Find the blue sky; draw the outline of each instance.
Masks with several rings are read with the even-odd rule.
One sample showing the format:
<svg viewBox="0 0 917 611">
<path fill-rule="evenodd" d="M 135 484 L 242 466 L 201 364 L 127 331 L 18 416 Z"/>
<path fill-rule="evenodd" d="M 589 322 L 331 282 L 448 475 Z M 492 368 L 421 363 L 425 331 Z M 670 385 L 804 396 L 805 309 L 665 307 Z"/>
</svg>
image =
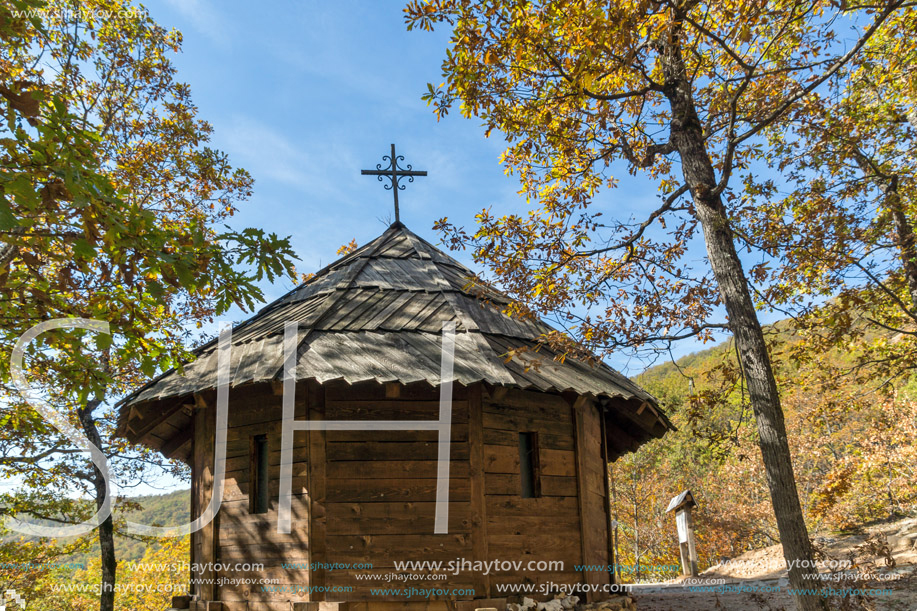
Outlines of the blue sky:
<svg viewBox="0 0 917 611">
<path fill-rule="evenodd" d="M 337 258 L 337 248 L 355 238 L 361 245 L 381 234 L 393 218 L 392 195 L 373 177 L 360 176 L 360 169 L 373 169 L 394 142 L 407 163 L 429 172 L 400 193 L 401 219 L 410 229 L 436 244 L 440 236 L 431 230 L 435 220 L 444 216 L 471 227 L 476 213 L 488 206 L 501 213 L 525 210 L 516 178 L 505 175 L 499 161 L 506 144 L 498 134 L 486 139 L 480 121 L 463 119 L 456 111 L 440 122 L 421 98 L 428 82 L 441 82 L 440 65 L 450 32 L 407 32 L 400 0 L 282 1 L 269 3 L 205 0 L 154 0 L 144 4 L 157 24 L 183 32 L 183 52 L 173 58 L 180 80 L 189 83 L 200 115 L 214 126 L 212 145 L 228 153 L 234 165 L 247 169 L 255 180 L 254 197 L 242 204 L 232 223 L 235 228 L 251 226 L 291 236 L 300 272 L 314 271 Z M 595 202 L 622 217 L 637 213 L 657 201 L 651 184 L 624 175 L 621 186 Z M 188 485 L 164 476 L 153 484 L 122 491 L 128 494 L 150 494 Z M 268 302 L 293 288 L 289 281 L 263 287 Z M 640 373 L 643 363 L 611 359 L 612 364 L 630 374 Z M 450 254 L 476 268 L 467 252 Z M 240 321 L 248 315 L 235 311 L 229 317 Z M 679 355 L 698 347 L 685 344 Z"/>
<path fill-rule="evenodd" d="M 215 2 L 208 0 L 160 0 L 147 5 L 151 14 L 160 24 L 177 27 L 184 34 L 184 52 L 175 59 L 180 78 L 190 83 L 202 116 L 215 125 L 214 145 L 228 153 L 235 164 L 249 169 L 256 181 L 254 197 L 243 206 L 235 222 L 291 235 L 304 271 L 312 271 L 337 257 L 336 248 L 354 238 L 362 245 L 383 231 L 392 212 L 392 196 L 373 178 L 360 176 L 360 170 L 381 162 L 392 142 L 415 168 L 428 170 L 429 178 L 418 179 L 401 194 L 402 221 L 427 239 L 435 239 L 431 227 L 435 219 L 447 215 L 470 221 L 476 211 L 491 203 L 503 209 L 518 205 L 515 180 L 504 176 L 498 160 L 503 147 L 500 138 L 485 139 L 479 122 L 453 117 L 439 123 L 421 97 L 427 82 L 436 81 L 448 32 L 406 32 L 399 2 L 348 1 L 331 3 L 310 2 L 292 3 Z"/>
<path fill-rule="evenodd" d="M 255 178 L 254 197 L 241 205 L 234 226 L 256 226 L 283 235 L 291 235 L 300 271 L 313 271 L 337 258 L 336 249 L 353 239 L 362 245 L 382 232 L 393 217 L 392 197 L 375 178 L 360 176 L 360 169 L 376 167 L 393 141 L 407 163 L 430 174 L 417 180 L 400 195 L 402 222 L 435 244 L 440 236 L 431 230 L 434 220 L 444 216 L 467 227 L 474 225 L 474 214 L 491 205 L 499 214 L 526 209 L 515 178 L 504 175 L 499 159 L 506 143 L 498 134 L 486 139 L 479 119 L 465 120 L 455 111 L 439 123 L 421 96 L 428 82 L 441 82 L 440 64 L 448 41 L 449 30 L 407 32 L 403 18 L 403 2 L 360 0 L 257 3 L 208 0 L 156 0 L 145 5 L 159 24 L 179 29 L 184 35 L 183 52 L 173 59 L 180 79 L 189 83 L 201 115 L 215 127 L 213 145 L 227 152 L 235 165 L 246 168 Z M 621 219 L 648 209 L 657 202 L 652 182 L 622 174 L 620 188 L 602 194 L 594 204 Z M 632 376 L 643 369 L 644 363 L 611 357 L 610 363 Z M 265 288 L 268 302 L 293 287 L 288 282 Z M 451 253 L 466 264 L 475 268 L 467 253 Z M 700 347 L 689 343 L 678 347 L 680 355 Z M 245 316 L 238 312 L 231 316 L 238 320 Z"/>
</svg>

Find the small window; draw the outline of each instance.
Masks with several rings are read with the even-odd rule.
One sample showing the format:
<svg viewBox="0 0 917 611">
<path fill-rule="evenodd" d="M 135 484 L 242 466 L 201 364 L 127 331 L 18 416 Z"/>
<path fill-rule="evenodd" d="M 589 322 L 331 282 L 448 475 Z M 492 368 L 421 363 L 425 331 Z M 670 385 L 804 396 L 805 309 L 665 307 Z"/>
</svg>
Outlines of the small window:
<svg viewBox="0 0 917 611">
<path fill-rule="evenodd" d="M 521 496 L 524 498 L 535 498 L 540 496 L 540 481 L 538 440 L 537 433 L 531 432 L 524 432 L 519 434 L 520 471 L 521 479 Z"/>
<path fill-rule="evenodd" d="M 268 445 L 266 435 L 255 435 L 251 441 L 251 482 L 249 500 L 250 498 L 250 512 L 254 514 L 268 513 Z"/>
</svg>

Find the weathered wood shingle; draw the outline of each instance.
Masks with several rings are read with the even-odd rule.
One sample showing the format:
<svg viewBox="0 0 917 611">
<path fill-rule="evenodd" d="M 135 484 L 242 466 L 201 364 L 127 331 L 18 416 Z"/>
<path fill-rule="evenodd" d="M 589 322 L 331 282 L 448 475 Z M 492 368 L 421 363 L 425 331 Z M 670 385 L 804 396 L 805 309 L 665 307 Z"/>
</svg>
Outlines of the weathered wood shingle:
<svg viewBox="0 0 917 611">
<path fill-rule="evenodd" d="M 425 381 L 432 385 L 440 384 L 441 330 L 446 322 L 456 323 L 455 381 L 467 385 L 478 382 L 522 388 L 633 399 L 655 407 L 655 400 L 627 378 L 603 364 L 591 365 L 570 359 L 557 362 L 546 348 L 507 360 L 504 356 L 511 350 L 524 347 L 536 348 L 538 337 L 552 329 L 541 321 L 510 317 L 502 311 L 509 299 L 475 277 L 472 271 L 397 223 L 375 240 L 321 270 L 308 281 L 266 307 L 233 330 L 232 385 L 281 379 L 283 328 L 287 321 L 298 321 L 300 330 L 297 369 L 298 379 L 343 380 L 352 384 L 366 381 L 411 383 Z M 123 407 L 214 389 L 216 381 L 216 341 L 197 350 L 198 359 L 184 367 L 184 376 L 173 369 L 126 398 Z M 665 429 L 669 424 L 660 414 Z"/>
</svg>

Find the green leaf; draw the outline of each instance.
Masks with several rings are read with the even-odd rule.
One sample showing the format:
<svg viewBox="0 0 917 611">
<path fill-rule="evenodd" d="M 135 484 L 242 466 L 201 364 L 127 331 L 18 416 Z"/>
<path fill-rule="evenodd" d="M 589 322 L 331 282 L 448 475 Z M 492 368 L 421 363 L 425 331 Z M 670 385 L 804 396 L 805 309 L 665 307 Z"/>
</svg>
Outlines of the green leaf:
<svg viewBox="0 0 917 611">
<path fill-rule="evenodd" d="M 97 333 L 94 337 L 94 341 L 96 346 L 98 350 L 104 351 L 110 348 L 112 344 L 113 340 L 113 335 L 106 333 Z"/>
<path fill-rule="evenodd" d="M 76 254 L 85 259 L 94 259 L 97 253 L 95 247 L 83 238 L 79 238 L 74 243 L 73 247 Z"/>
<path fill-rule="evenodd" d="M 0 230 L 9 230 L 19 225 L 18 221 L 14 215 L 5 196 L 0 195 Z"/>
</svg>

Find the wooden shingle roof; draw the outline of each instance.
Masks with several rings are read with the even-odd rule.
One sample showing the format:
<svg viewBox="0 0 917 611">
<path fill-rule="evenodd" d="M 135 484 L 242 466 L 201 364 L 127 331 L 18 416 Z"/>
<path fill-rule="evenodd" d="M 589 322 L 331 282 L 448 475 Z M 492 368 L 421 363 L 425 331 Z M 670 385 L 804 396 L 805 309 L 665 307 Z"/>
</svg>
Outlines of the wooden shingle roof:
<svg viewBox="0 0 917 611">
<path fill-rule="evenodd" d="M 503 386 L 636 400 L 656 411 L 656 401 L 632 381 L 602 363 L 594 366 L 568 358 L 561 363 L 545 348 L 506 360 L 507 351 L 525 346 L 535 348 L 539 336 L 553 329 L 540 321 L 509 317 L 501 311 L 509 301 L 503 294 L 475 279 L 473 272 L 400 224 L 395 224 L 373 241 L 324 268 L 312 278 L 234 328 L 232 338 L 232 386 L 281 379 L 284 325 L 288 321 L 299 322 L 298 380 L 316 379 L 319 383 L 340 379 L 352 384 L 364 381 L 439 384 L 443 323 L 456 323 L 455 381 L 464 385 L 480 382 Z M 198 359 L 184 367 L 183 375 L 172 369 L 123 400 L 123 407 L 209 390 L 216 386 L 216 341 L 197 349 Z M 666 429 L 670 426 L 662 413 L 658 414 Z M 535 368 L 525 361 L 537 358 Z"/>
</svg>

